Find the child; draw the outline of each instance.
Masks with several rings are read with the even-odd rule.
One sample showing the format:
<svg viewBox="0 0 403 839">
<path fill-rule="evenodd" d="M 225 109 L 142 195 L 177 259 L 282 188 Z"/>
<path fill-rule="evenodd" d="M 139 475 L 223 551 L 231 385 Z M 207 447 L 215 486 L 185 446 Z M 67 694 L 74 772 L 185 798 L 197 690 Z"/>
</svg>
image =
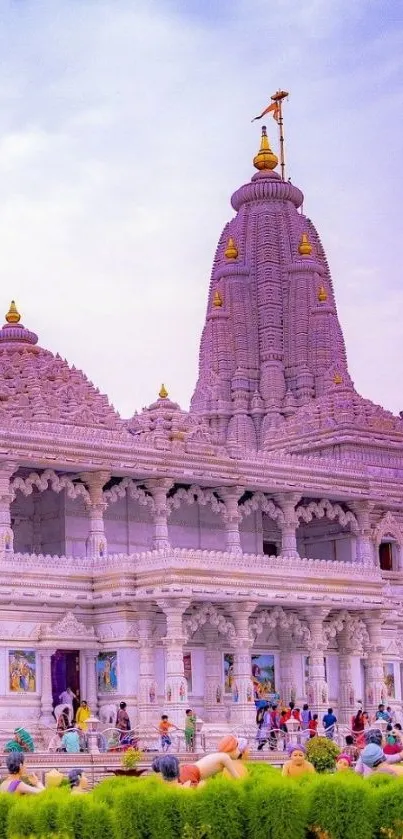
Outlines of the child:
<svg viewBox="0 0 403 839">
<path fill-rule="evenodd" d="M 309 737 L 312 738 L 317 735 L 318 723 L 318 714 L 313 714 L 313 718 L 309 721 L 308 725 Z"/>
<path fill-rule="evenodd" d="M 351 758 L 351 760 L 354 764 L 357 760 L 359 755 L 359 750 L 354 743 L 354 736 L 350 734 L 345 737 L 345 746 L 343 750 L 343 753 Z"/>
<path fill-rule="evenodd" d="M 169 735 L 169 731 L 172 729 L 178 729 L 174 724 L 170 722 L 167 715 L 162 715 L 158 728 L 160 734 L 161 742 L 161 750 L 167 753 L 172 743 L 172 741 Z"/>
<path fill-rule="evenodd" d="M 192 752 L 195 750 L 196 730 L 196 716 L 191 709 L 186 709 L 185 734 L 185 743 L 187 752 Z"/>
</svg>

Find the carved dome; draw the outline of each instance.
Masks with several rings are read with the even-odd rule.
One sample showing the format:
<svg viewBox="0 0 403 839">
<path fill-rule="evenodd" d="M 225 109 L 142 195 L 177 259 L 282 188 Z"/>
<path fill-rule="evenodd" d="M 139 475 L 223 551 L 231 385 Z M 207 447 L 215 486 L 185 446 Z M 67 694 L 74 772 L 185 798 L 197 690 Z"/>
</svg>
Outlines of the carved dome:
<svg viewBox="0 0 403 839">
<path fill-rule="evenodd" d="M 87 378 L 82 371 L 68 365 L 67 361 L 38 346 L 38 336 L 24 327 L 20 320 L 20 316 L 13 301 L 6 316 L 6 322 L 0 331 L 0 421 L 5 422 L 10 419 L 81 426 L 94 426 L 99 428 L 112 429 L 121 427 L 122 420 L 110 405 L 106 396 L 101 394 Z"/>
<path fill-rule="evenodd" d="M 128 422 L 127 427 L 131 434 L 138 438 L 140 442 L 151 443 L 157 446 L 169 447 L 173 444 L 179 445 L 187 443 L 193 443 L 210 444 L 214 442 L 212 434 L 209 429 L 208 424 L 203 418 L 191 414 L 185 411 L 176 403 L 170 399 L 163 385 L 158 399 L 139 413 L 136 412 Z"/>
</svg>

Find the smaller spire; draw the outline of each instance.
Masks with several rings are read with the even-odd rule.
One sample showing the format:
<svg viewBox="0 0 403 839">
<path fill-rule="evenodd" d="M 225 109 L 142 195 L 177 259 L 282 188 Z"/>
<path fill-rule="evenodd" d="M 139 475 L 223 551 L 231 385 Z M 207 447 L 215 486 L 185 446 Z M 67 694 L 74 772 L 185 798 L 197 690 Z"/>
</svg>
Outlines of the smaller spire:
<svg viewBox="0 0 403 839">
<path fill-rule="evenodd" d="M 333 378 L 333 381 L 335 385 L 340 385 L 341 383 L 342 385 L 343 379 L 340 373 L 336 372 Z"/>
<path fill-rule="evenodd" d="M 228 241 L 227 246 L 225 250 L 225 255 L 226 259 L 230 260 L 234 260 L 237 259 L 238 255 L 238 249 L 233 238 L 231 236 Z"/>
<path fill-rule="evenodd" d="M 300 255 L 308 256 L 311 255 L 312 251 L 312 246 L 306 233 L 303 233 L 301 237 L 300 243 L 298 249 Z"/>
<path fill-rule="evenodd" d="M 14 300 L 12 300 L 8 311 L 5 317 L 7 323 L 12 324 L 17 324 L 21 321 L 21 316 L 17 309 L 16 305 Z"/>
<path fill-rule="evenodd" d="M 266 126 L 262 126 L 262 132 L 260 148 L 258 154 L 254 157 L 253 162 L 254 167 L 259 170 L 272 170 L 278 165 L 278 158 L 271 149 L 267 135 Z"/>
<path fill-rule="evenodd" d="M 222 307 L 223 303 L 223 299 L 222 296 L 218 290 L 215 290 L 213 297 L 213 307 L 217 308 Z"/>
<path fill-rule="evenodd" d="M 318 301 L 322 303 L 327 301 L 328 297 L 327 291 L 323 285 L 321 285 L 318 291 L 317 297 Z"/>
<path fill-rule="evenodd" d="M 168 395 L 168 391 L 166 389 L 164 384 L 162 384 L 158 395 L 160 399 L 167 399 Z"/>
</svg>

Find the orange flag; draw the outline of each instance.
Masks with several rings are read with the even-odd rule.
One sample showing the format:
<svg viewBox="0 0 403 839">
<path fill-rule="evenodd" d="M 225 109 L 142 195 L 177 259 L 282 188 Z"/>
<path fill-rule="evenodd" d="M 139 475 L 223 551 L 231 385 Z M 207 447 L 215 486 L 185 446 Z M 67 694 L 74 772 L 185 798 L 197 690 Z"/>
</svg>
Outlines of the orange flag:
<svg viewBox="0 0 403 839">
<path fill-rule="evenodd" d="M 252 121 L 254 121 L 262 118 L 262 117 L 270 112 L 272 112 L 273 116 L 274 119 L 278 122 L 280 114 L 280 109 L 279 105 L 277 101 L 274 101 L 259 115 L 252 119 Z"/>
</svg>

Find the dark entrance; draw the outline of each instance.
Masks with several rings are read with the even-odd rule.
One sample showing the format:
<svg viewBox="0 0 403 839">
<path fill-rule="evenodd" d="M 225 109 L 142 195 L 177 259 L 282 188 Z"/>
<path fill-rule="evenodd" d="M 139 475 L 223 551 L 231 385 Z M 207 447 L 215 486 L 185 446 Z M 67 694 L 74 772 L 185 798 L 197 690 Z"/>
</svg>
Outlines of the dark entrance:
<svg viewBox="0 0 403 839">
<path fill-rule="evenodd" d="M 80 700 L 80 688 L 79 651 L 57 650 L 51 659 L 52 693 L 54 707 L 60 704 L 60 694 L 68 688 L 70 688 L 76 696 L 78 701 Z M 76 710 L 76 703 L 74 704 Z"/>
</svg>

